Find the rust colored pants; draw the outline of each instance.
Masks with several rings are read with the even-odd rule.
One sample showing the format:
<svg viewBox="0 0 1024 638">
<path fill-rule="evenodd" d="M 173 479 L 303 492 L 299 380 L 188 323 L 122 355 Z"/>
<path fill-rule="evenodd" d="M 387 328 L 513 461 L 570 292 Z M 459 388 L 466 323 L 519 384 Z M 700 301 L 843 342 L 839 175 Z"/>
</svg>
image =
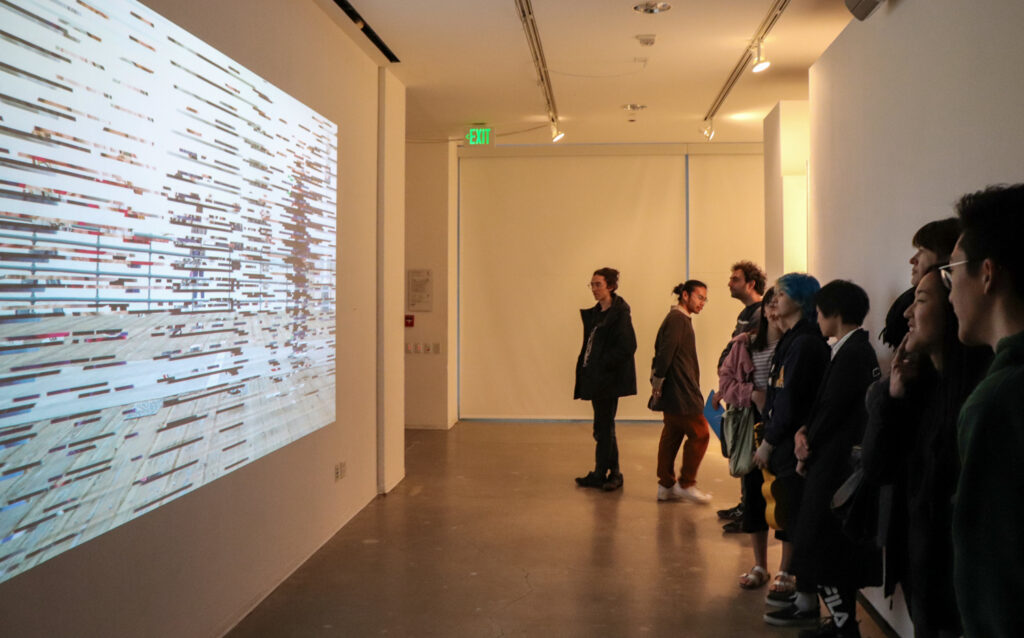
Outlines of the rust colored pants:
<svg viewBox="0 0 1024 638">
<path fill-rule="evenodd" d="M 709 444 L 710 432 L 709 424 L 702 414 L 687 415 L 663 413 L 664 425 L 659 444 L 657 462 L 657 473 L 659 485 L 670 487 L 677 481 L 673 468 L 676 455 L 682 444 L 683 456 L 678 482 L 683 489 L 695 485 L 697 472 Z"/>
</svg>

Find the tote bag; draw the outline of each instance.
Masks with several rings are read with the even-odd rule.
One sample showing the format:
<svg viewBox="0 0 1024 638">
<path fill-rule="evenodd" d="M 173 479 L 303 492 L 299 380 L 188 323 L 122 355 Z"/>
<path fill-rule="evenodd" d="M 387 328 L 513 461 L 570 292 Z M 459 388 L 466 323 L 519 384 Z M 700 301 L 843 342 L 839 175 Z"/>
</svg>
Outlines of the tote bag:
<svg viewBox="0 0 1024 638">
<path fill-rule="evenodd" d="M 754 409 L 750 407 L 744 408 L 730 407 L 722 417 L 722 439 L 726 447 L 726 454 L 729 459 L 729 466 L 730 474 L 734 477 L 742 477 L 754 469 L 753 458 L 755 447 L 755 439 L 754 432 L 755 418 Z"/>
</svg>

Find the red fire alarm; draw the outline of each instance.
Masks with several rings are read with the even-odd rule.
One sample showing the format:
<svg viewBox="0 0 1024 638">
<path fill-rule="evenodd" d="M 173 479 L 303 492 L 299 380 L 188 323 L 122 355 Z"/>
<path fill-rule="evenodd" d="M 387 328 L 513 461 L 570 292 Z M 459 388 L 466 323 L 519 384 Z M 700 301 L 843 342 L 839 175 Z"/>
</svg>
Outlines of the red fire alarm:
<svg viewBox="0 0 1024 638">
<path fill-rule="evenodd" d="M 414 327 L 414 315 L 410 314 L 406 314 L 405 317 L 405 327 Z"/>
</svg>

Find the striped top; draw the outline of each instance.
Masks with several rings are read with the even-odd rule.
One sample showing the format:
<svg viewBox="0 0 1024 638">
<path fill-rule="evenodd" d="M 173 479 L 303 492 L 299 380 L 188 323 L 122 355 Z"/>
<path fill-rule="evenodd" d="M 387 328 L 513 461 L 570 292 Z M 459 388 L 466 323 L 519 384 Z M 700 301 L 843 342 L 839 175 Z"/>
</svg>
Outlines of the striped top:
<svg viewBox="0 0 1024 638">
<path fill-rule="evenodd" d="M 752 382 L 755 389 L 762 390 L 767 387 L 772 356 L 778 343 L 778 339 L 774 342 L 770 343 L 763 349 L 759 351 L 751 350 L 751 357 L 754 369 Z"/>
</svg>

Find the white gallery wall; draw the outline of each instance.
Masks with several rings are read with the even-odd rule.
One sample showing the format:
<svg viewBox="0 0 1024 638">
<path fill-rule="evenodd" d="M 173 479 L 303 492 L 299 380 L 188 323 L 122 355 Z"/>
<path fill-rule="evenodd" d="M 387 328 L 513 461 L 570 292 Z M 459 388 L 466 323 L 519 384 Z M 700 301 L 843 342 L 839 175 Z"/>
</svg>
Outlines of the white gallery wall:
<svg viewBox="0 0 1024 638">
<path fill-rule="evenodd" d="M 914 231 L 926 222 L 953 215 L 953 205 L 961 194 L 995 183 L 1024 181 L 1024 127 L 1021 123 L 1024 86 L 1020 62 L 1024 57 L 1024 41 L 1019 34 L 1024 21 L 1024 4 L 1016 0 L 904 0 L 885 3 L 865 22 L 852 22 L 810 70 L 811 131 L 809 233 L 809 269 L 824 281 L 836 277 L 852 279 L 867 289 L 873 305 L 869 321 L 876 335 L 891 299 L 909 286 L 910 241 Z M 905 637 L 913 634 L 900 606 L 892 612 L 876 591 L 870 596 Z"/>
<path fill-rule="evenodd" d="M 675 299 L 670 290 L 689 276 L 707 278 L 712 302 L 695 323 L 705 391 L 716 387 L 715 365 L 741 306 L 728 298 L 726 283 L 732 260 L 763 258 L 763 183 L 760 145 L 720 145 L 688 156 L 685 147 L 564 148 L 530 152 L 498 149 L 464 154 L 460 162 L 459 417 L 465 419 L 586 419 L 592 416 L 589 402 L 572 401 L 575 362 L 583 339 L 579 310 L 595 303 L 587 285 L 593 270 L 607 265 L 621 270 L 620 294 L 630 303 L 638 341 L 636 358 L 639 395 L 620 401 L 620 419 L 659 419 L 646 408 L 650 359 L 657 328 Z M 687 202 L 688 169 L 692 194 Z"/>
<path fill-rule="evenodd" d="M 403 142 L 404 88 L 391 77 L 378 78 L 378 65 L 334 20 L 341 14 L 331 3 L 254 1 L 150 0 L 145 4 L 339 125 L 339 213 L 336 398 L 338 421 L 120 527 L 0 584 L 0 633 L 6 636 L 146 637 L 221 636 L 377 494 L 380 486 L 393 486 L 402 476 L 401 328 L 378 333 L 378 291 L 401 291 L 402 250 L 394 250 L 405 232 L 401 225 Z M 378 379 L 379 364 L 396 359 L 399 364 Z M 386 215 L 385 240 L 379 245 L 378 215 Z M 378 393 L 397 393 L 384 399 L 391 410 L 379 410 Z M 335 481 L 334 467 L 344 462 L 345 478 Z M 394 154 L 378 162 L 378 145 Z M 379 133 L 390 126 L 397 144 Z M 397 308 L 386 321 L 398 327 Z M 379 257 L 380 245 L 392 252 Z M 379 111 L 381 95 L 388 100 Z M 378 181 L 386 173 L 392 181 Z"/>
<path fill-rule="evenodd" d="M 708 301 L 702 313 L 694 319 L 702 388 L 706 397 L 709 390 L 717 388 L 717 366 L 722 350 L 730 340 L 742 304 L 729 296 L 727 284 L 733 263 L 743 260 L 753 261 L 763 268 L 765 259 L 764 161 L 760 145 L 734 145 L 731 154 L 690 154 L 689 162 L 690 277 L 708 284 Z M 648 347 L 653 357 L 653 341 Z"/>
</svg>

